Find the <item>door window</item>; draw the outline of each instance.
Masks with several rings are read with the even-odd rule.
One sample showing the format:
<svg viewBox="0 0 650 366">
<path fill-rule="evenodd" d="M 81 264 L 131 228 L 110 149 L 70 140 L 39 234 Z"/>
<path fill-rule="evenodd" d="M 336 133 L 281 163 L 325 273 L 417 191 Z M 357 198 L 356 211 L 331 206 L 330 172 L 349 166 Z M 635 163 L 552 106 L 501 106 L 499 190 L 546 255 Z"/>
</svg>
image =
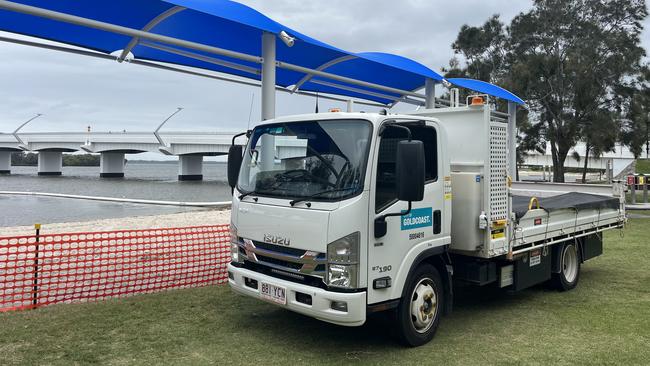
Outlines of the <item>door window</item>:
<svg viewBox="0 0 650 366">
<path fill-rule="evenodd" d="M 383 132 L 379 148 L 377 166 L 375 208 L 376 212 L 380 212 L 397 201 L 396 186 L 396 155 L 397 145 L 399 141 L 408 139 L 404 130 L 396 128 L 388 128 Z M 437 151 L 437 139 L 436 130 L 432 127 L 402 124 L 409 127 L 411 131 L 413 140 L 423 141 L 425 153 L 425 178 L 427 184 L 436 181 L 438 176 Z"/>
</svg>

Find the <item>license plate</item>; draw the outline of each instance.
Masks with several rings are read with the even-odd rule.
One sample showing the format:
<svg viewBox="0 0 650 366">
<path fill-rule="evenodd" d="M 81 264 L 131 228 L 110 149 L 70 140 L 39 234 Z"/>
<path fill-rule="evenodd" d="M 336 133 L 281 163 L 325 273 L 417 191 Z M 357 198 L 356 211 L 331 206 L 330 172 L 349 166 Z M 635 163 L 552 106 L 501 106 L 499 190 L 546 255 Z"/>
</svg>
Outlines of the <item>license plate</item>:
<svg viewBox="0 0 650 366">
<path fill-rule="evenodd" d="M 286 289 L 281 287 L 262 282 L 260 284 L 260 293 L 262 298 L 278 304 L 286 305 Z"/>
</svg>

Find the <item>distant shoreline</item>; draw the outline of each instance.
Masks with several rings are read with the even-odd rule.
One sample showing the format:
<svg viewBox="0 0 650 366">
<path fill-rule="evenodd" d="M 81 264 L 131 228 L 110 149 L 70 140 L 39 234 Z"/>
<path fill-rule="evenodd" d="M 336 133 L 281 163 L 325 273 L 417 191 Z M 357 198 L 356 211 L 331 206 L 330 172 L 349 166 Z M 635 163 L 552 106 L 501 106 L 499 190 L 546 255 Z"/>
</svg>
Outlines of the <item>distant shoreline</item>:
<svg viewBox="0 0 650 366">
<path fill-rule="evenodd" d="M 124 217 L 72 222 L 52 223 L 43 223 L 41 231 L 42 234 L 53 233 L 94 232 L 104 231 L 123 230 L 188 227 L 193 226 L 224 225 L 230 222 L 230 209 L 207 209 L 180 213 Z M 6 237 L 24 235 L 33 235 L 34 229 L 33 225 L 25 226 L 0 227 L 0 237 Z"/>
<path fill-rule="evenodd" d="M 179 162 L 176 160 L 128 160 L 128 164 L 176 164 Z M 208 164 L 223 165 L 227 164 L 226 162 L 210 161 L 205 161 L 204 159 L 203 164 Z"/>
</svg>

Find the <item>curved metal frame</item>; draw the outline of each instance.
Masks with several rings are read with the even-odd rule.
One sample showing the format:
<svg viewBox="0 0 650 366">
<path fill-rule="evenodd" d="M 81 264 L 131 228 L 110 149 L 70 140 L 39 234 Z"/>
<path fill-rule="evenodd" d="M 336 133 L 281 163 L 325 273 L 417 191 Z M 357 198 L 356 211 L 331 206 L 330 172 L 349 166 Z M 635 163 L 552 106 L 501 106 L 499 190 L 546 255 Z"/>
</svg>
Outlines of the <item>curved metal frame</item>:
<svg viewBox="0 0 650 366">
<path fill-rule="evenodd" d="M 160 14 L 153 19 L 142 28 L 142 31 L 148 32 L 149 31 L 166 19 L 186 9 L 186 8 L 179 6 L 175 6 L 171 8 Z M 127 45 L 122 51 L 120 55 L 117 59 L 118 62 L 123 62 L 132 50 L 140 41 L 140 37 L 133 37 Z"/>
<path fill-rule="evenodd" d="M 319 71 L 323 71 L 328 68 L 337 64 L 354 59 L 358 58 L 358 56 L 352 55 L 348 55 L 326 62 L 314 70 Z M 307 74 L 297 83 L 295 85 L 292 89 L 292 93 L 294 93 L 303 85 L 312 79 L 314 75 L 312 74 Z"/>
<path fill-rule="evenodd" d="M 146 47 L 174 54 L 221 66 L 245 72 L 255 75 L 260 75 L 261 71 L 253 67 L 242 65 L 208 56 L 202 55 L 196 53 L 162 45 L 146 41 L 142 41 L 139 45 Z"/>
</svg>

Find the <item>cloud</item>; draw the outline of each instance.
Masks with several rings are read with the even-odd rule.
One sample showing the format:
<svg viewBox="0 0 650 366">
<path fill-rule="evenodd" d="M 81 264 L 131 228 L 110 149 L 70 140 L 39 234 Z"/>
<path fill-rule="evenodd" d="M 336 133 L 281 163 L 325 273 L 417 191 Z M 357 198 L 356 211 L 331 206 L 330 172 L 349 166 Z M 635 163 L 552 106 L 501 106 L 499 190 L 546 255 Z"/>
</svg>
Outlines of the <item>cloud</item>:
<svg viewBox="0 0 650 366">
<path fill-rule="evenodd" d="M 397 2 L 392 0 L 357 1 L 341 0 L 315 1 L 281 0 L 268 1 L 258 0 L 248 0 L 242 2 L 268 15 L 279 22 L 320 40 L 352 52 L 379 51 L 400 54 L 417 60 L 435 70 L 447 64 L 451 54 L 450 46 L 462 24 L 480 24 L 493 14 L 501 14 L 504 19 L 510 19 L 531 6 L 531 1 L 520 1 L 494 0 L 490 1 L 472 0 L 464 0 L 461 6 L 449 6 L 449 1 L 411 0 Z"/>
</svg>

